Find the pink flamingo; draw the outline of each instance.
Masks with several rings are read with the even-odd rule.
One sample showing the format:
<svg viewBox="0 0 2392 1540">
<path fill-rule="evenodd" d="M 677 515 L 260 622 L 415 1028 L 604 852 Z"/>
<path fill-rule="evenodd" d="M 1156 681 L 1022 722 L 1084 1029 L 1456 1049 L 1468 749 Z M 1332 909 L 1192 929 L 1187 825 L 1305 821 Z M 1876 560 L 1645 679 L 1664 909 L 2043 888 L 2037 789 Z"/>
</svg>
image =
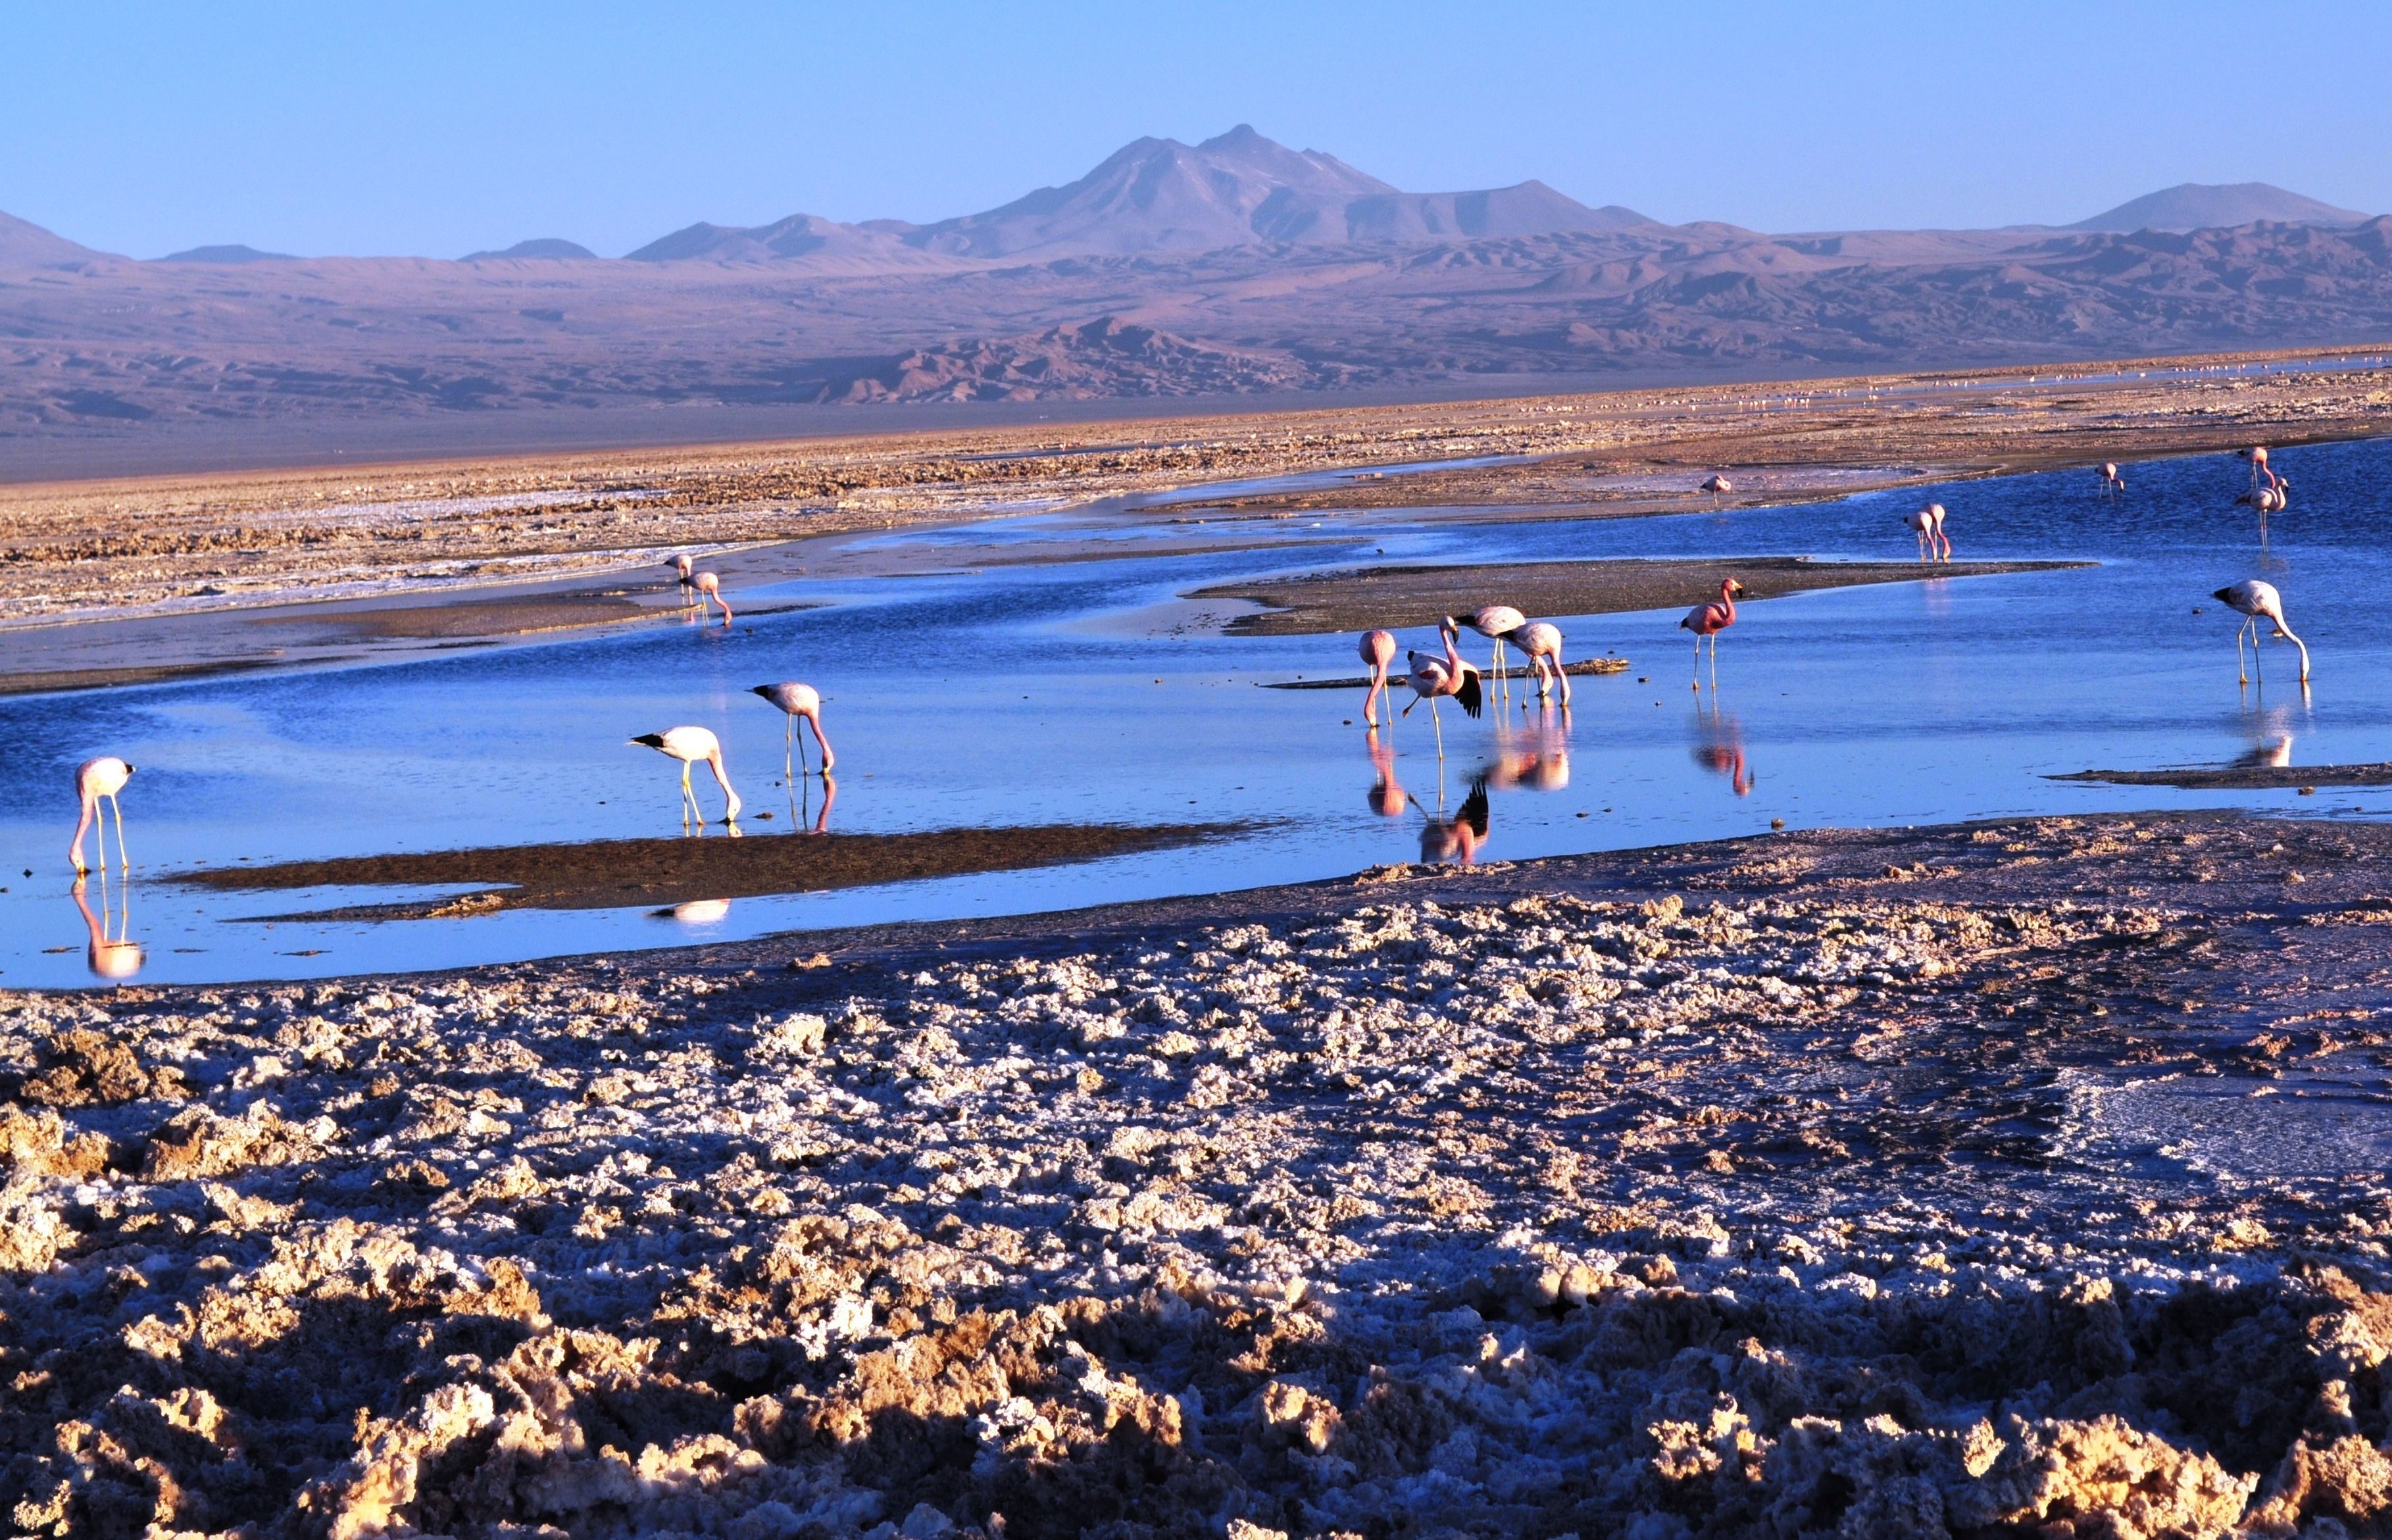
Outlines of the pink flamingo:
<svg viewBox="0 0 2392 1540">
<path fill-rule="evenodd" d="M 2257 446 L 2237 453 L 2251 462 L 2251 485 L 2256 488 L 2268 474 L 2268 452 L 2264 446 Z"/>
<path fill-rule="evenodd" d="M 99 814 L 98 804 L 103 797 L 114 810 L 119 841 L 121 864 L 129 872 L 129 857 L 125 852 L 121 807 L 116 798 L 136 768 L 117 757 L 100 757 L 85 761 L 78 767 L 75 779 L 81 809 L 71 848 L 71 861 L 79 874 L 90 870 L 83 860 L 83 844 L 85 831 L 97 821 L 100 823 L 98 848 L 101 871 L 106 869 L 105 844 L 105 819 Z"/>
<path fill-rule="evenodd" d="M 1722 496 L 1732 493 L 1733 485 L 1729 478 L 1718 473 L 1714 473 L 1699 485 L 1699 490 L 1711 494 L 1715 502 Z"/>
<path fill-rule="evenodd" d="M 1917 534 L 1921 562 L 1951 560 L 1951 547 L 1944 532 L 1945 511 L 1941 503 L 1930 503 L 1905 516 L 1904 522 Z"/>
<path fill-rule="evenodd" d="M 677 573 L 677 580 L 682 608 L 689 608 L 693 601 L 693 560 L 686 552 L 679 554 L 667 565 Z"/>
<path fill-rule="evenodd" d="M 1371 671 L 1365 705 L 1366 731 L 1375 730 L 1378 721 L 1375 712 L 1377 704 L 1387 692 L 1391 667 L 1398 652 L 1398 638 L 1390 631 L 1380 628 L 1364 633 L 1359 641 L 1359 657 Z M 1394 715 L 1390 702 L 1390 724 Z"/>
<path fill-rule="evenodd" d="M 1484 698 L 1479 670 L 1461 659 L 1457 648 L 1458 632 L 1450 620 L 1439 628 L 1445 650 L 1442 655 L 1413 651 L 1408 654 L 1409 671 L 1407 680 L 1416 698 L 1402 710 L 1404 716 L 1423 700 L 1430 702 L 1440 760 L 1443 757 L 1441 728 L 1436 702 L 1442 697 L 1455 698 L 1468 716 L 1475 718 L 1482 714 Z"/>
<path fill-rule="evenodd" d="M 2258 620 L 2265 619 L 2271 623 L 2273 636 L 2294 641 L 2301 655 L 2300 681 L 2306 686 L 2309 680 L 2309 657 L 2303 641 L 2288 629 L 2280 593 L 2272 584 L 2252 578 L 2215 591 L 2213 596 L 2245 618 L 2237 633 L 2238 672 L 2242 682 L 2248 682 L 2248 676 L 2242 674 L 2242 647 L 2244 632 L 2250 633 L 2252 643 L 2252 670 L 2258 669 Z"/>
<path fill-rule="evenodd" d="M 1548 675 L 1558 687 L 1561 705 L 1566 708 L 1571 702 L 1570 688 L 1562 662 L 1563 635 L 1551 622 L 1528 623 L 1507 635 L 1529 659 L 1537 682 L 1539 700 L 1545 700 L 1548 691 Z"/>
<path fill-rule="evenodd" d="M 836 757 L 824 734 L 821 723 L 821 697 L 814 688 L 793 680 L 752 687 L 751 692 L 785 712 L 785 776 L 793 781 L 797 776 L 787 776 L 793 752 L 801 752 L 802 744 L 796 732 L 797 722 L 802 718 L 812 730 L 821 754 L 822 774 L 827 778 Z M 796 769 L 810 774 L 801 761 L 796 761 Z"/>
<path fill-rule="evenodd" d="M 1737 580 L 1728 576 L 1722 581 L 1720 601 L 1694 608 L 1681 620 L 1679 628 L 1694 632 L 1696 654 L 1696 677 L 1692 689 L 1701 689 L 1700 672 L 1704 639 L 1710 638 L 1714 684 L 1716 689 L 1716 638 L 1719 632 L 1735 623 L 1737 615 L 1734 600 L 1747 591 Z"/>
<path fill-rule="evenodd" d="M 708 599 L 722 608 L 723 624 L 728 627 L 732 619 L 732 609 L 722 598 L 720 589 L 720 578 L 713 572 L 696 572 L 691 579 L 691 587 L 697 597 L 696 602 L 702 613 Z"/>
<path fill-rule="evenodd" d="M 2272 511 L 2282 511 L 2288 504 L 2290 481 L 2263 467 L 2260 472 L 2265 481 L 2255 482 L 2255 486 L 2236 498 L 2238 504 L 2256 508 L 2259 516 L 2259 528 L 2263 540 L 2268 532 L 2268 516 Z"/>
<path fill-rule="evenodd" d="M 2115 462 L 2104 462 L 2100 470 L 2105 495 L 2113 496 L 2124 491 L 2126 485 Z"/>
</svg>

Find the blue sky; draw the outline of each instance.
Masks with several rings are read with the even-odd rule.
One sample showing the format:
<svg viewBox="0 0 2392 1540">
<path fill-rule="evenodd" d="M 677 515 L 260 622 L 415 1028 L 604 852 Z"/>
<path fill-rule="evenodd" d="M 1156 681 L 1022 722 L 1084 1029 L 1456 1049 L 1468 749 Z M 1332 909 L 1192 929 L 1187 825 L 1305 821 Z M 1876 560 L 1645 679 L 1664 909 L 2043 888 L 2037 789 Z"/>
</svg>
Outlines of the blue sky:
<svg viewBox="0 0 2392 1540">
<path fill-rule="evenodd" d="M 2370 213 L 2392 208 L 2392 4 L 1708 5 L 1293 3 L 700 5 L 375 4 L 39 5 L 0 5 L 0 209 L 87 244 L 144 256 L 217 240 L 310 254 L 456 254 L 534 236 L 564 236 L 612 255 L 697 219 L 753 224 L 793 213 L 925 220 L 986 207 L 1081 172 L 1142 133 L 1197 140 L 1242 121 L 1292 146 L 1325 149 L 1411 191 L 1544 180 L 1587 203 L 1620 202 L 1671 222 L 1712 217 L 1768 230 L 2066 222 L 2174 182 L 2265 180 Z"/>
</svg>

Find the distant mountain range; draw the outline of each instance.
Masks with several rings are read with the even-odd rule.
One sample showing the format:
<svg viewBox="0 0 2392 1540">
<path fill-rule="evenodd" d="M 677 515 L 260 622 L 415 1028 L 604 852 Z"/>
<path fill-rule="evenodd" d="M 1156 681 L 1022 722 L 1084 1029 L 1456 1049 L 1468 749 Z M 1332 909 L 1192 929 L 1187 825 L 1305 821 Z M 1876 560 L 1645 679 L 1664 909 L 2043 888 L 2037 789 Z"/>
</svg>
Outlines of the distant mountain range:
<svg viewBox="0 0 2392 1540">
<path fill-rule="evenodd" d="M 921 225 L 794 215 L 763 226 L 689 226 L 614 261 L 553 237 L 446 261 L 413 258 L 299 259 L 239 246 L 198 247 L 152 263 L 110 256 L 0 214 L 0 439 L 146 432 L 146 424 L 292 424 L 636 404 L 964 401 L 1217 395 L 1287 390 L 1500 388 L 1504 376 L 1614 379 L 1926 368 L 2392 340 L 2392 224 L 2261 184 L 2166 188 L 2068 227 L 1764 234 L 1722 224 L 1664 225 L 1623 207 L 1587 207 L 1534 180 L 1476 192 L 1406 193 L 1321 151 L 1288 149 L 1242 125 L 1198 145 L 1140 138 L 1078 178 L 981 213 Z"/>
</svg>

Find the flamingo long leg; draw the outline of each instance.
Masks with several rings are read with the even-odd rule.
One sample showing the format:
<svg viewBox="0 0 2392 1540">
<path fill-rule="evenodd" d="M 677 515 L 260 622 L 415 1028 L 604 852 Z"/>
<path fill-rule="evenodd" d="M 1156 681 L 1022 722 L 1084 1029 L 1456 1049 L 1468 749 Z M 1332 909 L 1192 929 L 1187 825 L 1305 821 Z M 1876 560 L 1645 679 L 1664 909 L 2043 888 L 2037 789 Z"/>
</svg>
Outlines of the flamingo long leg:
<svg viewBox="0 0 2392 1540">
<path fill-rule="evenodd" d="M 115 816 L 115 821 L 119 840 L 121 868 L 129 874 L 129 857 L 125 846 L 121 808 L 114 794 L 110 794 L 109 800 Z M 101 835 L 104 850 L 104 828 Z"/>
<path fill-rule="evenodd" d="M 1432 710 L 1433 726 L 1435 730 L 1437 747 L 1437 756 L 1441 764 L 1444 757 L 1441 734 L 1441 719 L 1438 714 L 1436 698 L 1433 695 L 1429 699 Z"/>
</svg>

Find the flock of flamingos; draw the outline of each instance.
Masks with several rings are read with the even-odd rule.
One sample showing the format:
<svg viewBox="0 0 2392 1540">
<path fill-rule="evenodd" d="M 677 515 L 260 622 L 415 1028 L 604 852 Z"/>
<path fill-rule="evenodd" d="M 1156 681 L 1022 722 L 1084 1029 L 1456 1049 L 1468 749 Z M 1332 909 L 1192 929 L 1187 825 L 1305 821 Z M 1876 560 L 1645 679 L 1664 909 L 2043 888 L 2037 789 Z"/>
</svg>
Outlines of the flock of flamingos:
<svg viewBox="0 0 2392 1540">
<path fill-rule="evenodd" d="M 1391 672 L 1400 645 L 1393 631 L 1375 628 L 1360 637 L 1359 657 L 1371 670 L 1364 716 L 1375 744 L 1382 702 L 1394 720 L 1391 680 L 1413 692 L 1402 714 L 1428 701 L 1441 762 L 1444 752 L 1436 703 L 1450 698 L 1472 718 L 1483 714 L 1486 679 L 1507 681 L 1506 652 L 1514 648 L 1527 658 L 1540 704 L 1554 692 L 1566 711 L 1571 691 L 1562 660 L 1563 633 L 1550 622 L 1530 620 L 1514 607 L 1491 604 L 1468 616 L 1447 615 L 1439 623 L 1440 652 L 1410 651 L 1399 682 Z M 822 728 L 822 697 L 812 686 L 791 680 L 755 686 L 753 692 L 785 714 L 785 766 L 792 780 L 819 773 L 828 790 L 834 755 Z M 100 868 L 107 868 L 105 805 L 115 816 L 119 861 L 129 872 L 119 796 L 135 771 L 121 757 L 103 756 L 82 762 L 74 775 L 80 811 L 69 854 L 79 879 L 90 870 L 84 858 L 85 834 L 98 822 Z M 690 777 L 696 764 L 707 765 L 725 796 L 725 823 L 737 820 L 743 805 L 729 779 L 719 737 L 707 728 L 685 724 L 629 740 L 680 762 L 681 809 L 685 826 L 705 823 Z M 2308 683 L 2309 659 L 2305 643 L 2288 627 L 2280 593 L 2266 581 L 2252 578 L 2216 591 L 2213 596 L 2243 618 L 2236 636 L 2239 674 L 2247 635 L 2256 669 L 2263 621 L 2301 652 L 2301 683 Z M 1694 637 L 1696 691 L 1702 689 L 1702 654 L 1709 643 L 1716 690 L 1716 641 L 1738 617 L 1736 601 L 1746 590 L 1731 576 L 1722 581 L 1718 600 L 1692 608 L 1678 624 Z M 2268 514 L 2286 508 L 2291 484 L 2269 467 L 2268 449 L 2259 446 L 2238 453 L 2251 463 L 2250 487 L 2235 500 L 2258 511 L 2263 538 Z M 719 607 L 726 627 L 733 615 L 715 573 L 696 570 L 684 553 L 672 563 L 685 610 Z M 1905 515 L 1922 562 L 1950 562 L 1944 505 L 1931 502 Z M 1492 642 L 1491 673 L 1461 657 L 1457 641 L 1465 628 Z M 1483 838 L 1486 823 L 1483 786 L 1475 821 L 1466 803 L 1461 820 L 1446 822 L 1447 834 L 1466 848 L 1471 823 Z M 2104 496 L 2122 492 L 2126 485 L 2115 462 L 2099 467 Z M 806 766 L 800 721 L 814 735 L 820 770 Z M 1728 477 L 1713 474 L 1698 489 L 1719 496 L 1734 490 Z"/>
</svg>

